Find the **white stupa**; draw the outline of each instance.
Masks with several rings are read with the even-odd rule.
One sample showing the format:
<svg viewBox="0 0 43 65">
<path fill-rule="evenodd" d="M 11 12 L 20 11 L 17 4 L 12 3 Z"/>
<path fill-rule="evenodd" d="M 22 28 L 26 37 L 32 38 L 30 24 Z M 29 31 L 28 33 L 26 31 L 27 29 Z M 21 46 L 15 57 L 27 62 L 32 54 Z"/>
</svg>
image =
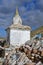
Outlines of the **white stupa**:
<svg viewBox="0 0 43 65">
<path fill-rule="evenodd" d="M 30 35 L 31 27 L 30 26 L 26 26 L 22 25 L 22 20 L 19 14 L 17 8 L 16 10 L 16 14 L 13 18 L 13 24 L 7 28 L 7 42 L 15 46 L 15 45 L 19 45 L 19 46 L 23 44 L 28 40 L 30 40 Z"/>
</svg>

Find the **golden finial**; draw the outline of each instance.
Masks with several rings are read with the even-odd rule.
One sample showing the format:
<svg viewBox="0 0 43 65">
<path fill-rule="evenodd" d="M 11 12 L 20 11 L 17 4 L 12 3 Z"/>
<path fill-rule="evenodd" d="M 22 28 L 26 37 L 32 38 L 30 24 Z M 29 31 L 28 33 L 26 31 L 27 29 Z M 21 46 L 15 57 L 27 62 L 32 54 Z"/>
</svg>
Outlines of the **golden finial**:
<svg viewBox="0 0 43 65">
<path fill-rule="evenodd" d="M 18 8 L 16 8 L 16 15 L 20 14 L 18 12 Z"/>
</svg>

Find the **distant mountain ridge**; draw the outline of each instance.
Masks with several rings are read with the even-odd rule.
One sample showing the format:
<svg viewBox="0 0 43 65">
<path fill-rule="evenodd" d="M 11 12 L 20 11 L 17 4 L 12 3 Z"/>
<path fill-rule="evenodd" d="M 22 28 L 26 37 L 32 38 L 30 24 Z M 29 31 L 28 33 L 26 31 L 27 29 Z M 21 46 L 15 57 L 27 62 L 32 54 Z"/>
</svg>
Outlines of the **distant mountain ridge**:
<svg viewBox="0 0 43 65">
<path fill-rule="evenodd" d="M 7 39 L 3 37 L 0 37 L 0 41 L 3 41 Z"/>
<path fill-rule="evenodd" d="M 33 31 L 31 31 L 31 37 L 35 36 L 37 34 L 41 34 L 39 33 L 43 34 L 43 26 L 42 26 L 37 29 Z"/>
</svg>

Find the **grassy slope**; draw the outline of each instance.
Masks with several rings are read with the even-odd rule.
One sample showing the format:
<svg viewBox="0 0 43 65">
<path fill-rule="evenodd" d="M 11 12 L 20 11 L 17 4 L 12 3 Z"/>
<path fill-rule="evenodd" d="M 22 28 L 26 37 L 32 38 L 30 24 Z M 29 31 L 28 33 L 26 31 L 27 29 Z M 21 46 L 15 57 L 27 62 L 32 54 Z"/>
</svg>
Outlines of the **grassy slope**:
<svg viewBox="0 0 43 65">
<path fill-rule="evenodd" d="M 41 26 L 41 27 L 31 32 L 31 37 L 33 37 L 35 35 L 40 33 L 43 34 L 43 26 Z"/>
</svg>

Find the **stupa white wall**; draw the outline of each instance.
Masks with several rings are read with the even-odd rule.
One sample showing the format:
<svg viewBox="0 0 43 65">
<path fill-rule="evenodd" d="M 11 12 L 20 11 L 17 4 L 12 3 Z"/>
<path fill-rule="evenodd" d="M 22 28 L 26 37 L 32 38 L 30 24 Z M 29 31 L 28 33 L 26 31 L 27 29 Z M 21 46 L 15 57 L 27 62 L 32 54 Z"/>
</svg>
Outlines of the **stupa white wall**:
<svg viewBox="0 0 43 65">
<path fill-rule="evenodd" d="M 30 40 L 30 30 L 21 30 L 11 29 L 10 32 L 10 44 L 15 45 L 20 45 L 24 44 L 27 40 Z"/>
</svg>

